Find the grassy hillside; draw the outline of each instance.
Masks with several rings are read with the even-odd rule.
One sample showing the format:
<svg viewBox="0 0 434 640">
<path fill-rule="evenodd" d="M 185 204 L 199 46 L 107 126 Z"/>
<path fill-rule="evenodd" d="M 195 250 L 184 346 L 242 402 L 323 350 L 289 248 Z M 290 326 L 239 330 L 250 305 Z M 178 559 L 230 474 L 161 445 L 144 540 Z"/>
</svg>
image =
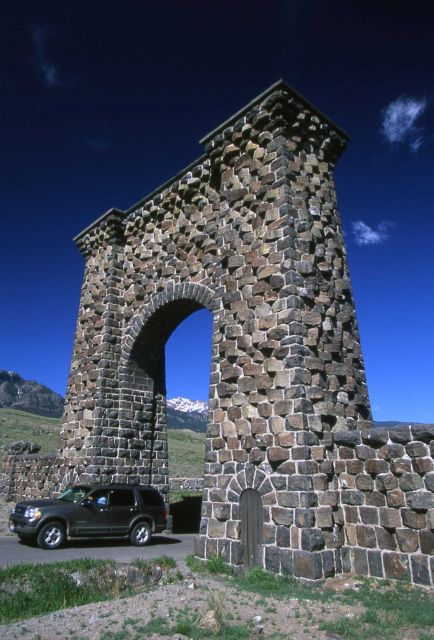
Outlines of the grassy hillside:
<svg viewBox="0 0 434 640">
<path fill-rule="evenodd" d="M 203 474 L 203 470 L 205 455 L 205 434 L 196 432 L 186 429 L 168 429 L 169 465 L 169 469 L 171 477 L 199 477 Z"/>
<path fill-rule="evenodd" d="M 58 419 L 43 417 L 15 409 L 3 408 L 0 412 L 0 465 L 4 457 L 4 444 L 19 440 L 31 441 L 41 445 L 41 452 L 53 452 L 57 449 L 60 426 Z M 187 429 L 169 429 L 168 434 L 170 472 L 172 476 L 185 477 L 197 477 L 202 475 L 204 461 L 205 433 L 196 433 Z"/>
<path fill-rule="evenodd" d="M 58 418 L 49 418 L 18 410 L 9 408 L 0 408 L 0 464 L 4 456 L 4 448 L 5 444 L 15 441 L 20 440 L 30 441 L 41 445 L 41 452 L 50 452 L 55 451 L 57 447 L 60 427 Z"/>
</svg>

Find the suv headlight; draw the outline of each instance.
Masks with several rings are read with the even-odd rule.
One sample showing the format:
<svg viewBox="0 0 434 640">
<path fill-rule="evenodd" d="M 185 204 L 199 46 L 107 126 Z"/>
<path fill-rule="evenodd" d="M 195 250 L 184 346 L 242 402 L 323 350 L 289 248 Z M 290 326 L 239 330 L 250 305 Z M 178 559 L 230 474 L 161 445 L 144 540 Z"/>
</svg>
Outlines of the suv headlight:
<svg viewBox="0 0 434 640">
<path fill-rule="evenodd" d="M 27 519 L 31 520 L 35 519 L 40 518 L 42 514 L 41 513 L 39 509 L 32 507 L 27 507 L 24 513 L 24 517 Z"/>
</svg>

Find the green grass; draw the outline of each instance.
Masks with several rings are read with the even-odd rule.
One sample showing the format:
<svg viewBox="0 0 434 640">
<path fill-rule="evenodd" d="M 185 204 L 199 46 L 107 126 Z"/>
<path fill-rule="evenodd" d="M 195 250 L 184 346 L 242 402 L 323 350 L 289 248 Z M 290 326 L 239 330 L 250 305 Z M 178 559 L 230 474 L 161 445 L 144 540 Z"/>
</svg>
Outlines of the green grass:
<svg viewBox="0 0 434 640">
<path fill-rule="evenodd" d="M 374 637 L 380 637 L 384 640 L 389 639 L 399 638 L 403 629 L 413 628 L 423 630 L 424 627 L 434 627 L 434 595 L 408 583 L 376 580 L 364 578 L 360 578 L 360 587 L 356 590 L 347 590 L 338 596 L 342 603 L 350 605 L 361 605 L 366 609 L 363 613 L 352 618 L 341 618 L 332 623 L 325 623 L 321 625 L 322 629 L 340 634 L 347 640 L 368 640 Z M 428 635 L 421 632 L 420 638 L 434 638 L 434 634 Z"/>
<path fill-rule="evenodd" d="M 320 628 L 325 631 L 337 633 L 345 640 L 369 640 L 380 637 L 384 640 L 399 640 L 404 629 L 414 629 L 420 634 L 414 637 L 420 640 L 434 640 L 434 594 L 423 589 L 404 582 L 359 578 L 357 587 L 338 593 L 329 588 L 306 585 L 290 577 L 279 576 L 255 567 L 248 571 L 242 576 L 231 576 L 231 570 L 220 557 L 216 556 L 206 561 L 201 561 L 189 555 L 186 560 L 187 566 L 198 573 L 220 575 L 240 590 L 263 597 L 272 597 L 279 600 L 296 599 L 300 601 L 321 602 L 325 604 L 334 601 L 348 606 L 350 610 L 356 606 L 363 609 L 362 613 L 353 617 L 341 617 L 334 621 L 321 623 Z M 266 605 L 266 601 L 258 600 L 257 604 Z"/>
<path fill-rule="evenodd" d="M 2 408 L 0 412 L 0 466 L 4 458 L 4 446 L 11 442 L 21 440 L 30 441 L 40 445 L 42 453 L 56 452 L 58 445 L 60 430 L 60 419 L 45 417 L 14 409 Z M 205 433 L 197 433 L 187 429 L 168 429 L 169 466 L 171 477 L 201 477 L 203 473 L 205 450 Z M 195 491 L 190 495 L 198 495 Z"/>
<path fill-rule="evenodd" d="M 152 567 L 157 566 L 167 569 L 176 569 L 176 561 L 171 556 L 163 555 L 153 558 L 151 562 L 143 560 L 140 558 L 138 558 L 132 562 L 133 566 L 147 573 L 152 571 Z"/>
<path fill-rule="evenodd" d="M 199 560 L 193 555 L 188 555 L 185 560 L 187 565 L 191 570 L 201 574 L 205 574 L 233 576 L 234 572 L 232 567 L 226 563 L 224 561 L 221 556 L 215 555 L 204 561 Z"/>
<path fill-rule="evenodd" d="M 169 504 L 175 504 L 182 501 L 184 498 L 193 497 L 202 497 L 202 491 L 188 490 L 171 490 L 169 494 Z"/>
<path fill-rule="evenodd" d="M 176 429 L 168 429 L 169 470 L 171 477 L 201 477 L 203 474 L 205 454 L 205 433 L 198 433 L 185 429 L 180 430 Z"/>
<path fill-rule="evenodd" d="M 0 625 L 75 606 L 112 599 L 137 593 L 137 589 L 127 588 L 123 582 L 115 577 L 114 570 L 117 562 L 110 560 L 98 560 L 84 559 L 47 564 L 20 564 L 0 570 Z M 161 585 L 181 580 L 183 576 L 176 568 L 176 561 L 172 558 L 164 555 L 152 559 L 148 562 L 138 559 L 132 564 L 146 576 L 150 576 L 156 564 L 164 569 Z M 78 573 L 81 580 L 79 584 L 70 575 Z M 141 591 L 150 587 L 145 579 L 143 585 L 138 589 Z"/>
<path fill-rule="evenodd" d="M 4 448 L 5 444 L 15 441 L 20 440 L 30 441 L 35 443 L 41 445 L 41 452 L 53 452 L 57 449 L 60 430 L 60 420 L 57 418 L 51 418 L 37 415 L 19 410 L 6 408 L 0 408 L 0 465 L 4 457 Z"/>
<path fill-rule="evenodd" d="M 175 634 L 181 634 L 193 640 L 201 640 L 205 638 L 208 640 L 248 640 L 251 636 L 251 629 L 246 625 L 223 625 L 219 631 L 211 631 L 198 625 L 198 617 L 187 613 L 180 616 L 172 624 L 168 619 L 162 618 L 156 618 L 152 620 L 147 624 L 137 629 L 138 633 L 137 637 L 131 635 L 131 640 L 138 640 L 142 637 L 147 635 L 156 634 L 164 636 L 172 636 Z M 104 638 L 104 640 L 115 640 L 115 638 Z"/>
<path fill-rule="evenodd" d="M 115 562 L 109 561 L 84 559 L 50 564 L 20 564 L 0 570 L 0 623 L 3 624 L 32 617 L 65 608 L 106 600 L 119 594 L 114 589 L 111 593 L 104 580 L 99 579 L 106 568 Z M 77 571 L 91 575 L 90 579 L 82 586 L 78 587 L 72 579 L 70 574 Z"/>
</svg>

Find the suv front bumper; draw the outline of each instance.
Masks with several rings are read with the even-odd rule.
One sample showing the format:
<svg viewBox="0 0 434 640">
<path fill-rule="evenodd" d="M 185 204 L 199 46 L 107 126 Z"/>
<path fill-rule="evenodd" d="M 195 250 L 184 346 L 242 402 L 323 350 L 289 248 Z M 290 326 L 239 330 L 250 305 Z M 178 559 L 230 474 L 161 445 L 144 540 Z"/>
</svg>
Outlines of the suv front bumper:
<svg viewBox="0 0 434 640">
<path fill-rule="evenodd" d="M 24 537 L 32 537 L 37 535 L 37 531 L 38 520 L 30 521 L 27 519 L 18 516 L 12 515 L 9 520 L 8 527 L 10 531 Z"/>
</svg>

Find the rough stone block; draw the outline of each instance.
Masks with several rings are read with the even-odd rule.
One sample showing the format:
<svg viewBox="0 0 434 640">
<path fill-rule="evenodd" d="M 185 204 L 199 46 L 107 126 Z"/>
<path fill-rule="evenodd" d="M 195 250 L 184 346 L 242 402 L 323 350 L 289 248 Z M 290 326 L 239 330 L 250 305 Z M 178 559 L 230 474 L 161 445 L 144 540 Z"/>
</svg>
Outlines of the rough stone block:
<svg viewBox="0 0 434 640">
<path fill-rule="evenodd" d="M 280 569 L 280 558 L 279 549 L 275 547 L 265 547 L 265 566 L 266 570 L 276 573 L 279 573 Z"/>
<path fill-rule="evenodd" d="M 346 490 L 341 492 L 341 500 L 343 504 L 352 505 L 362 505 L 364 502 L 364 496 L 363 492 L 355 490 Z"/>
<path fill-rule="evenodd" d="M 405 505 L 405 494 L 399 489 L 392 490 L 394 491 L 387 492 L 386 497 L 387 503 L 389 507 L 401 507 Z"/>
<path fill-rule="evenodd" d="M 424 488 L 424 483 L 422 479 L 418 474 L 412 473 L 403 473 L 399 479 L 399 485 L 402 491 L 407 492 L 413 491 Z"/>
<path fill-rule="evenodd" d="M 305 508 L 295 508 L 295 523 L 297 527 L 302 528 L 309 528 L 314 526 L 315 521 L 315 517 L 313 509 Z"/>
<path fill-rule="evenodd" d="M 273 522 L 278 525 L 284 525 L 288 526 L 292 524 L 294 519 L 293 514 L 293 510 L 289 508 L 272 507 L 271 513 Z"/>
<path fill-rule="evenodd" d="M 376 450 L 373 448 L 367 445 L 362 444 L 364 445 L 360 445 L 356 446 L 356 457 L 363 461 L 376 458 Z"/>
<path fill-rule="evenodd" d="M 296 474 L 288 476 L 287 485 L 289 491 L 308 491 L 312 490 L 313 486 L 313 482 L 311 477 L 303 475 L 294 475 Z"/>
<path fill-rule="evenodd" d="M 366 475 L 366 473 L 359 473 L 356 477 L 355 479 L 356 487 L 360 491 L 372 491 L 374 488 L 374 481 L 371 477 L 371 476 Z"/>
<path fill-rule="evenodd" d="M 427 456 L 427 446 L 423 442 L 413 441 L 406 445 L 406 451 L 411 458 L 422 457 Z"/>
<path fill-rule="evenodd" d="M 412 529 L 421 529 L 425 528 L 426 518 L 424 513 L 419 513 L 411 509 L 405 508 L 401 508 L 401 514 L 403 526 L 408 527 Z"/>
<path fill-rule="evenodd" d="M 428 491 L 434 492 L 434 472 L 430 473 L 432 472 L 426 474 L 424 478 L 425 486 Z"/>
<path fill-rule="evenodd" d="M 381 527 L 376 527 L 376 531 L 378 547 L 382 549 L 395 550 L 397 547 L 396 540 L 394 534 L 390 532 L 386 529 Z"/>
<path fill-rule="evenodd" d="M 385 573 L 385 578 L 399 579 L 410 578 L 409 563 L 408 556 L 404 554 L 394 553 L 389 553 L 387 552 L 383 554 L 383 561 Z"/>
<path fill-rule="evenodd" d="M 301 550 L 294 550 L 294 575 L 297 577 L 302 577 L 311 580 L 317 580 L 323 578 L 321 557 L 320 553 Z"/>
<path fill-rule="evenodd" d="M 419 531 L 420 544 L 421 552 L 430 555 L 434 555 L 434 532 L 427 529 Z"/>
<path fill-rule="evenodd" d="M 367 473 L 376 475 L 377 474 L 383 474 L 387 473 L 389 469 L 388 465 L 386 461 L 381 459 L 368 459 L 365 464 L 365 468 Z"/>
<path fill-rule="evenodd" d="M 379 449 L 378 453 L 378 457 L 388 460 L 400 458 L 405 454 L 405 448 L 400 444 L 387 444 Z"/>
<path fill-rule="evenodd" d="M 385 507 L 380 507 L 380 525 L 384 527 L 389 529 L 393 529 L 401 526 L 401 518 L 399 510 Z"/>
<path fill-rule="evenodd" d="M 270 447 L 268 450 L 268 459 L 270 463 L 279 463 L 289 458 L 289 454 L 288 449 L 281 447 Z"/>
<path fill-rule="evenodd" d="M 393 474 L 389 473 L 379 474 L 376 479 L 376 486 L 377 490 L 382 491 L 390 491 L 398 487 L 398 480 Z"/>
<path fill-rule="evenodd" d="M 226 523 L 217 520 L 211 517 L 208 522 L 208 535 L 212 538 L 217 538 L 225 536 L 225 531 Z"/>
<path fill-rule="evenodd" d="M 434 509 L 430 509 L 426 514 L 426 520 L 427 528 L 433 530 L 434 530 Z"/>
<path fill-rule="evenodd" d="M 434 508 L 434 496 L 431 492 L 421 491 L 412 491 L 407 493 L 407 505 L 412 509 L 416 511 L 422 511 Z"/>
<path fill-rule="evenodd" d="M 285 526 L 276 526 L 276 543 L 278 547 L 291 547 L 290 531 L 289 527 Z"/>
<path fill-rule="evenodd" d="M 357 574 L 364 575 L 369 575 L 368 562 L 367 557 L 367 553 L 365 549 L 355 548 L 351 550 L 352 554 L 353 562 L 354 569 Z"/>
<path fill-rule="evenodd" d="M 363 525 L 356 525 L 356 530 L 357 544 L 362 547 L 368 547 L 373 548 L 377 546 L 376 536 L 375 533 L 375 528 Z"/>
<path fill-rule="evenodd" d="M 293 567 L 293 550 L 281 549 L 280 552 L 280 569 L 282 574 L 287 576 L 292 575 L 294 570 Z"/>
<path fill-rule="evenodd" d="M 410 459 L 403 458 L 399 458 L 390 461 L 390 469 L 393 474 L 399 476 L 405 473 L 411 473 L 413 468 L 412 464 Z"/>
<path fill-rule="evenodd" d="M 368 550 L 367 555 L 369 570 L 369 575 L 374 577 L 383 578 L 384 574 L 382 563 L 381 551 Z"/>
<path fill-rule="evenodd" d="M 418 458 L 413 458 L 412 465 L 415 472 L 423 475 L 433 470 L 433 460 L 429 457 L 422 457 Z"/>
<path fill-rule="evenodd" d="M 417 551 L 419 546 L 419 537 L 417 531 L 409 529 L 404 528 L 395 530 L 396 536 L 400 551 L 407 553 L 411 553 Z"/>
<path fill-rule="evenodd" d="M 333 514 L 331 506 L 319 506 L 315 511 L 315 522 L 316 526 L 322 529 L 333 528 Z"/>
<path fill-rule="evenodd" d="M 377 525 L 379 522 L 379 509 L 375 507 L 367 506 L 360 506 L 359 511 L 361 520 L 364 524 L 368 524 Z"/>
<path fill-rule="evenodd" d="M 373 429 L 367 429 L 361 432 L 362 438 L 363 443 L 376 448 L 380 447 L 387 444 L 389 436 L 387 428 L 377 428 Z"/>
<path fill-rule="evenodd" d="M 301 545 L 303 550 L 310 551 L 317 551 L 323 549 L 325 544 L 323 534 L 320 529 L 308 528 L 309 529 L 303 528 L 301 532 Z"/>
<path fill-rule="evenodd" d="M 413 580 L 416 584 L 422 584 L 420 585 L 430 586 L 431 582 L 429 568 L 428 558 L 420 555 L 411 555 L 411 569 Z"/>
</svg>

